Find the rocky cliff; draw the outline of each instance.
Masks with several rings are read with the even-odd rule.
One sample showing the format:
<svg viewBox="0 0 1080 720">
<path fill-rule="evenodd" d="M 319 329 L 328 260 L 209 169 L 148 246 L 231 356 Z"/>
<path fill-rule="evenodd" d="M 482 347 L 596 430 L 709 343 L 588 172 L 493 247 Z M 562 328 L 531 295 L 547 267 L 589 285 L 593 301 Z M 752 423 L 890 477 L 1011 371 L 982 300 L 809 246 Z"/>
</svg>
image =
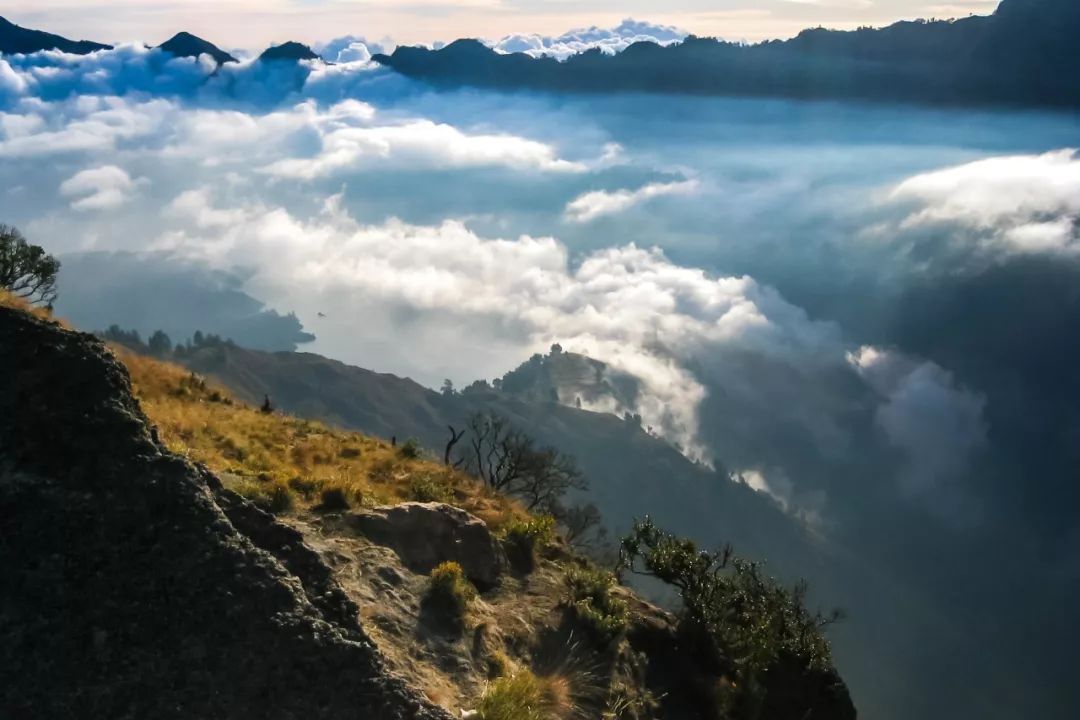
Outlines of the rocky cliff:
<svg viewBox="0 0 1080 720">
<path fill-rule="evenodd" d="M 47 718 L 449 718 L 386 670 L 382 658 L 358 622 L 357 610 L 301 535 L 222 487 L 216 477 L 160 446 L 132 394 L 128 374 L 99 340 L 0 306 L 0 569 L 0 672 L 6 679 L 0 692 L 0 716 Z"/>
</svg>

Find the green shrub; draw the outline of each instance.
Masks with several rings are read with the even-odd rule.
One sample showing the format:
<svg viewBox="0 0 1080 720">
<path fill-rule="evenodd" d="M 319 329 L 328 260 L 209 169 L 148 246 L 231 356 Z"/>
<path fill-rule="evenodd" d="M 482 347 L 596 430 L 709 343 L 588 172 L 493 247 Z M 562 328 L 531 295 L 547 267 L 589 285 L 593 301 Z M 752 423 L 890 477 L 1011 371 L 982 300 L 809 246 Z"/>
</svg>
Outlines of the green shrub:
<svg viewBox="0 0 1080 720">
<path fill-rule="evenodd" d="M 419 459 L 422 455 L 422 450 L 417 439 L 415 438 L 408 438 L 400 447 L 398 451 L 401 456 L 407 459 Z"/>
<path fill-rule="evenodd" d="M 830 646 L 822 630 L 841 618 L 839 610 L 828 615 L 810 612 L 805 605 L 807 586 L 803 582 L 790 589 L 764 575 L 760 565 L 737 557 L 729 547 L 717 552 L 699 551 L 692 541 L 678 538 L 657 528 L 647 519 L 635 523 L 633 532 L 621 541 L 619 568 L 652 576 L 679 589 L 683 603 L 680 624 L 692 648 L 712 663 L 722 656 L 733 660 L 734 686 L 741 689 L 741 701 L 747 707 L 760 707 L 766 673 L 781 662 L 794 660 L 800 667 L 827 671 L 832 666 Z"/>
<path fill-rule="evenodd" d="M 471 602 L 477 597 L 477 590 L 465 576 L 460 563 L 450 561 L 442 563 L 433 569 L 429 577 L 429 583 L 426 599 L 430 605 L 443 613 L 446 618 L 461 623 Z"/>
<path fill-rule="evenodd" d="M 504 547 L 512 564 L 521 571 L 530 572 L 535 565 L 536 552 L 545 549 L 554 542 L 556 520 L 551 515 L 538 515 L 523 519 L 515 519 L 506 526 L 502 533 Z"/>
<path fill-rule="evenodd" d="M 628 608 L 626 602 L 615 596 L 612 591 L 615 583 L 615 576 L 603 570 L 573 566 L 566 574 L 567 598 L 567 605 L 575 615 L 579 623 L 584 626 L 598 643 L 605 646 L 622 634 L 628 624 Z"/>
<path fill-rule="evenodd" d="M 421 502 L 433 502 L 448 503 L 454 498 L 453 488 L 447 477 L 425 474 L 415 475 L 410 478 L 408 489 L 408 496 L 410 500 Z"/>
</svg>

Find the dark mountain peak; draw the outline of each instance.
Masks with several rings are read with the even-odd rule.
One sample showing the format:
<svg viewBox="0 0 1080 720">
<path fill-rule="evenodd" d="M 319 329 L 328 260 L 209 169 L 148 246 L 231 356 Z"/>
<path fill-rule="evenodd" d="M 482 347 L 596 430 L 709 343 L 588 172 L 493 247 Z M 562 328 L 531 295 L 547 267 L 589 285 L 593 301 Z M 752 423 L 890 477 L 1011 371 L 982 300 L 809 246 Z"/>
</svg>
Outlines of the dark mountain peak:
<svg viewBox="0 0 1080 720">
<path fill-rule="evenodd" d="M 112 49 L 112 46 L 84 40 L 72 41 L 64 37 L 44 32 L 21 27 L 0 16 L 0 54 L 28 54 L 48 50 L 59 50 L 67 53 L 78 54 L 87 54 L 95 51 Z"/>
<path fill-rule="evenodd" d="M 438 51 L 448 55 L 488 55 L 497 53 L 478 39 L 470 38 L 464 38 L 453 41 Z"/>
<path fill-rule="evenodd" d="M 203 54 L 210 55 L 219 65 L 232 62 L 238 62 L 236 58 L 209 42 L 187 32 L 181 31 L 157 48 L 179 57 L 197 57 Z"/>
<path fill-rule="evenodd" d="M 306 45 L 297 42 L 289 41 L 277 46 L 273 46 L 264 51 L 259 57 L 259 61 L 286 61 L 297 62 L 303 60 L 320 60 L 320 56 L 315 53 Z"/>
</svg>

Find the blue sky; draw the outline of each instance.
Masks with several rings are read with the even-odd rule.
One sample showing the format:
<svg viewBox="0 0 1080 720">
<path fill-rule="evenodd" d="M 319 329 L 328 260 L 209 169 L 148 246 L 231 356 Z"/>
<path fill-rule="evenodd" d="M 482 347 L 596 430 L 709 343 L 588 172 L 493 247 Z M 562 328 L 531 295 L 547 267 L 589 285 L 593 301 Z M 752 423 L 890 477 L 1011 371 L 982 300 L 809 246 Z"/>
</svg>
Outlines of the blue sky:
<svg viewBox="0 0 1080 720">
<path fill-rule="evenodd" d="M 697 34 L 752 40 L 790 36 L 805 27 L 821 25 L 840 28 L 886 24 L 899 19 L 926 17 L 955 17 L 992 12 L 998 0 L 669 0 L 663 4 L 645 0 L 368 0 L 15 0 L 4 3 L 3 15 L 14 22 L 68 35 L 105 41 L 160 41 L 181 28 L 207 37 L 224 46 L 255 48 L 289 38 L 310 42 L 352 33 L 372 38 L 390 37 L 399 42 L 428 42 L 470 36 L 492 38 L 516 32 L 556 34 L 574 27 L 615 24 L 627 16 L 677 26 Z"/>
</svg>

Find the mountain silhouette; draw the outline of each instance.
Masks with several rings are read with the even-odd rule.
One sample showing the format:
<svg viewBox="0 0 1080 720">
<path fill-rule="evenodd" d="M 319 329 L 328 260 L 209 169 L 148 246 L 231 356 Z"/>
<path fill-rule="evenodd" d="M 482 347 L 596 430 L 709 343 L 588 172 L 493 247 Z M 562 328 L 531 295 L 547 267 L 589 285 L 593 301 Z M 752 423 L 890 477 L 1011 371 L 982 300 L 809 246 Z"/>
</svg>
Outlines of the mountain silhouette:
<svg viewBox="0 0 1080 720">
<path fill-rule="evenodd" d="M 158 47 L 158 49 L 168 52 L 177 57 L 198 57 L 203 54 L 210 55 L 219 65 L 238 62 L 236 58 L 209 42 L 186 32 L 180 32 Z"/>
<path fill-rule="evenodd" d="M 84 40 L 73 41 L 61 36 L 18 26 L 4 18 L 0 16 L 0 54 L 27 54 L 47 50 L 59 50 L 67 53 L 78 54 L 86 54 L 99 50 L 111 50 L 112 46 Z"/>
<path fill-rule="evenodd" d="M 518 54 L 500 54 L 476 40 L 460 40 L 439 50 L 401 46 L 391 55 L 377 55 L 372 59 L 405 75 L 444 87 L 468 86 L 572 92 L 640 92 L 913 102 L 946 105 L 1080 106 L 1080 83 L 1075 72 L 1080 56 L 1080 4 L 1074 0 L 1004 0 L 993 15 L 941 21 L 904 21 L 886 27 L 841 31 L 819 28 L 806 30 L 790 40 L 747 45 L 691 36 L 681 43 L 665 47 L 649 42 L 636 43 L 614 56 L 594 49 L 561 61 Z"/>
<path fill-rule="evenodd" d="M 290 41 L 267 49 L 259 57 L 259 61 L 286 61 L 297 62 L 303 60 L 315 60 L 322 59 L 307 46 L 300 43 Z"/>
</svg>

